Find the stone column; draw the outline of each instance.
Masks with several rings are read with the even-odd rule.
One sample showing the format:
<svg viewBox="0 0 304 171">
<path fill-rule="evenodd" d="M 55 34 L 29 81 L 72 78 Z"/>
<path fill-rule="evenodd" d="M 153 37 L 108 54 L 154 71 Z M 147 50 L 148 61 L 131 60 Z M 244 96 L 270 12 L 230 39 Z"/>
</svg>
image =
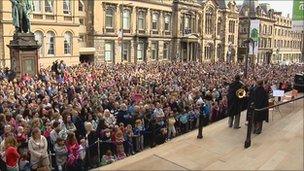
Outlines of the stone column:
<svg viewBox="0 0 304 171">
<path fill-rule="evenodd" d="M 146 30 L 148 35 L 150 35 L 151 27 L 151 17 L 152 17 L 151 13 L 151 9 L 149 9 L 147 10 L 146 19 Z"/>
<path fill-rule="evenodd" d="M 132 34 L 136 33 L 137 27 L 137 11 L 135 7 L 132 7 L 131 16 L 131 27 L 132 31 L 131 29 L 131 34 Z"/>
</svg>

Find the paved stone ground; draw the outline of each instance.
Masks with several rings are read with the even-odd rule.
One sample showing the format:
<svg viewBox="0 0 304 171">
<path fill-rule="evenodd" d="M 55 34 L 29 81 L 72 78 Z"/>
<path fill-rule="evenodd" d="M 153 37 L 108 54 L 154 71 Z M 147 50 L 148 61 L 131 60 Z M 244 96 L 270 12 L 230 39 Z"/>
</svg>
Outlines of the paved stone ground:
<svg viewBox="0 0 304 171">
<path fill-rule="evenodd" d="M 263 132 L 259 135 L 253 135 L 252 141 L 252 145 L 249 149 L 244 149 L 244 143 L 246 136 L 245 113 L 242 113 L 241 122 L 241 129 L 235 130 L 227 127 L 227 118 L 204 128 L 204 138 L 201 140 L 196 139 L 197 131 L 190 132 L 171 141 L 152 149 L 148 149 L 143 152 L 106 166 L 94 170 L 303 170 L 303 112 L 303 99 L 298 101 L 284 105 L 277 109 L 270 111 L 270 122 L 264 124 Z"/>
</svg>

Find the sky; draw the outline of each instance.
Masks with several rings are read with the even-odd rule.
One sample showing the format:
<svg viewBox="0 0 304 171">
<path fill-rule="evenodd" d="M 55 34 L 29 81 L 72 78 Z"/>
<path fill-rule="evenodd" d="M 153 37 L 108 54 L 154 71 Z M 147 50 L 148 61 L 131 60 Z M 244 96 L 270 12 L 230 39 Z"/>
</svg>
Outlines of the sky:
<svg viewBox="0 0 304 171">
<path fill-rule="evenodd" d="M 283 16 L 287 16 L 287 14 L 289 14 L 291 19 L 292 15 L 292 12 L 293 0 L 260 0 L 257 2 L 262 3 L 269 3 L 271 7 L 272 8 L 276 11 L 282 12 L 283 14 Z M 236 1 L 238 5 L 243 3 L 243 0 L 236 0 Z"/>
</svg>

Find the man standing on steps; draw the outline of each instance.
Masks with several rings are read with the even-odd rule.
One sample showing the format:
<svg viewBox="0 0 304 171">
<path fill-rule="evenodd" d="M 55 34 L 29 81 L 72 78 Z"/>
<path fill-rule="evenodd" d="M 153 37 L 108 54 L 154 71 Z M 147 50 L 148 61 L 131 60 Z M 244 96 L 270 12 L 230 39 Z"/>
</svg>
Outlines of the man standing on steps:
<svg viewBox="0 0 304 171">
<path fill-rule="evenodd" d="M 253 93 L 252 97 L 254 104 L 254 108 L 257 109 L 265 108 L 269 106 L 269 103 L 268 98 L 269 100 L 268 94 L 263 85 L 263 81 L 261 80 L 257 82 L 257 86 Z M 253 125 L 254 129 L 253 133 L 258 134 L 260 134 L 262 131 L 263 121 L 264 121 L 268 122 L 269 116 L 269 109 L 265 109 L 267 110 L 260 111 L 256 111 L 254 115 L 254 121 Z"/>
<path fill-rule="evenodd" d="M 240 79 L 240 75 L 236 75 L 235 78 L 234 82 L 229 85 L 228 93 L 227 97 L 228 101 L 228 112 L 229 118 L 228 123 L 230 128 L 231 127 L 233 126 L 234 129 L 238 129 L 240 128 L 239 123 L 240 125 L 240 116 L 242 109 L 242 99 L 238 97 L 237 98 L 236 92 L 243 87 L 243 84 Z M 234 120 L 234 124 L 233 122 Z"/>
</svg>

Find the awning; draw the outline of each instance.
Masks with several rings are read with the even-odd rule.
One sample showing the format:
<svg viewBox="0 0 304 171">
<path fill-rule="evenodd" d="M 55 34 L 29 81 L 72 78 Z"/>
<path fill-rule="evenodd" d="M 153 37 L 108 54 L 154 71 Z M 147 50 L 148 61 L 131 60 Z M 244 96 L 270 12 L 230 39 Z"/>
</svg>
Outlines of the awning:
<svg viewBox="0 0 304 171">
<path fill-rule="evenodd" d="M 94 55 L 96 50 L 94 47 L 82 47 L 80 48 L 79 49 L 79 54 L 82 55 Z"/>
</svg>

